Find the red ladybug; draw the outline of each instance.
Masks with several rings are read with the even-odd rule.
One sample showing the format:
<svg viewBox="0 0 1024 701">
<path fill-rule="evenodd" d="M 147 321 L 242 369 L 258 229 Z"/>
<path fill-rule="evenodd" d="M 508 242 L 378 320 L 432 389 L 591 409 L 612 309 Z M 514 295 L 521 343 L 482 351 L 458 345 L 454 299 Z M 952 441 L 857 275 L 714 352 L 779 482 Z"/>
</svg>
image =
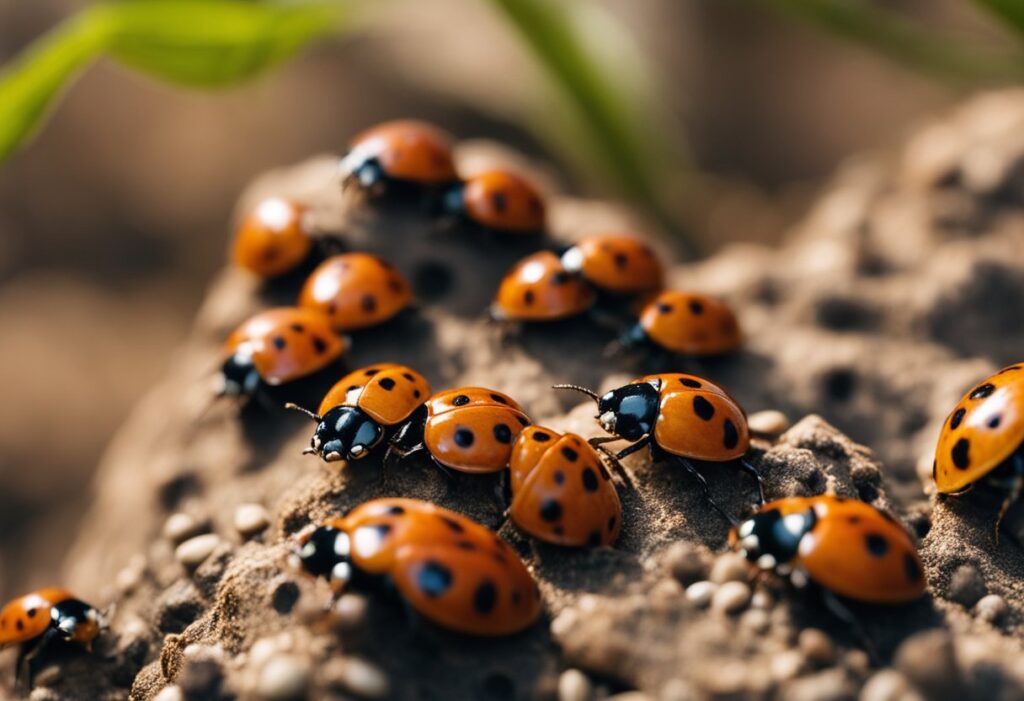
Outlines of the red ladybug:
<svg viewBox="0 0 1024 701">
<path fill-rule="evenodd" d="M 300 538 L 295 555 L 300 567 L 310 574 L 328 579 L 337 590 L 349 585 L 367 587 L 384 581 L 398 592 L 416 612 L 433 623 L 452 630 L 477 636 L 501 636 L 517 633 L 532 625 L 543 611 L 539 591 L 531 575 L 516 553 L 495 532 L 460 514 L 416 499 L 388 498 L 368 501 L 341 518 L 331 519 Z"/>
<path fill-rule="evenodd" d="M 905 529 L 884 513 L 861 501 L 830 496 L 790 497 L 764 504 L 754 516 L 736 526 L 729 536 L 730 546 L 760 568 L 790 577 L 799 586 L 813 581 L 829 592 L 849 599 L 876 604 L 900 604 L 915 600 L 923 594 L 926 584 L 921 561 L 914 542 Z"/>
<path fill-rule="evenodd" d="M 374 255 L 363 253 L 348 253 L 330 257 L 318 266 L 307 279 L 300 294 L 299 307 L 320 311 L 329 317 L 335 331 L 342 332 L 355 330 L 377 325 L 392 318 L 408 306 L 412 300 L 412 290 L 405 277 L 388 262 Z"/>
<path fill-rule="evenodd" d="M 530 322 L 558 320 L 578 315 L 590 309 L 596 301 L 596 294 L 592 288 L 578 277 L 568 272 L 556 254 L 548 251 L 540 251 L 521 260 L 503 279 L 490 310 L 491 315 L 495 320 L 513 322 Z"/>
<path fill-rule="evenodd" d="M 543 541 L 566 546 L 594 546 L 611 545 L 618 537 L 622 518 L 621 503 L 610 475 L 597 451 L 576 434 L 561 434 L 548 428 L 529 426 L 522 430 L 514 445 L 510 462 L 510 484 L 513 497 L 508 516 L 521 530 Z"/>
<path fill-rule="evenodd" d="M 562 253 L 561 260 L 566 270 L 579 275 L 595 287 L 605 292 L 622 295 L 634 295 L 656 292 L 662 288 L 664 273 L 661 263 L 652 249 L 640 239 L 630 235 L 613 234 L 587 236 Z"/>
<path fill-rule="evenodd" d="M 383 123 L 364 132 L 354 139 L 340 166 L 346 184 L 353 183 L 362 189 L 379 193 L 389 189 L 418 188 L 422 189 L 447 185 L 456 181 L 457 176 L 452 155 L 452 138 L 442 130 L 428 123 L 412 120 L 397 120 Z"/>
<path fill-rule="evenodd" d="M 24 661 L 30 661 L 29 682 L 32 675 L 31 661 L 53 641 L 60 641 L 76 644 L 90 650 L 103 625 L 102 616 L 94 607 L 78 599 L 69 591 L 58 588 L 44 588 L 14 599 L 0 609 L 0 648 L 15 644 L 22 644 L 17 665 L 19 676 Z"/>
<path fill-rule="evenodd" d="M 449 210 L 486 229 L 503 233 L 526 234 L 539 234 L 545 230 L 545 207 L 539 191 L 529 182 L 513 172 L 498 169 L 476 173 L 449 193 L 447 205 Z"/>
<path fill-rule="evenodd" d="M 624 347 L 651 347 L 675 354 L 689 356 L 710 356 L 726 354 L 739 348 L 742 339 L 738 322 L 730 307 L 718 299 L 702 294 L 671 290 L 660 293 L 643 307 L 637 324 L 626 332 L 621 340 Z"/>
<path fill-rule="evenodd" d="M 579 391 L 594 399 L 598 407 L 598 419 L 601 425 L 612 437 L 590 439 L 590 443 L 595 446 L 621 439 L 632 441 L 631 445 L 612 455 L 616 461 L 647 447 L 654 461 L 672 463 L 686 470 L 698 480 L 710 504 L 729 521 L 734 521 L 712 500 L 707 483 L 691 461 L 718 463 L 735 461 L 757 480 L 761 504 L 764 500 L 763 482 L 756 468 L 743 459 L 749 448 L 749 432 L 744 411 L 723 388 L 703 378 L 684 373 L 664 373 L 642 377 L 600 396 L 588 389 L 572 385 L 558 385 L 554 387 Z"/>
<path fill-rule="evenodd" d="M 243 323 L 229 336 L 224 349 L 226 358 L 221 368 L 221 396 L 255 396 L 262 386 L 280 385 L 314 373 L 341 357 L 347 345 L 343 339 L 334 333 L 326 316 L 314 310 L 290 307 L 280 307 L 258 313 Z"/>
<path fill-rule="evenodd" d="M 233 246 L 233 258 L 236 264 L 264 278 L 274 278 L 290 272 L 307 259 L 313 246 L 313 240 L 303 222 L 305 208 L 297 203 L 280 197 L 271 197 L 260 202 L 242 221 L 237 231 Z"/>
</svg>

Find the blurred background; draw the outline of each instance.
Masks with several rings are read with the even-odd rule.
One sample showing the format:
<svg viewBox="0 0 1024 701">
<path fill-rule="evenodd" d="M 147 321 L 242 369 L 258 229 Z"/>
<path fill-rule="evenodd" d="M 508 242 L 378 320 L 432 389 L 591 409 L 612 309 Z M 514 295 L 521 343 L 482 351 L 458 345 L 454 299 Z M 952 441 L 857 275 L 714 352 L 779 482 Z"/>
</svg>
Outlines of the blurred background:
<svg viewBox="0 0 1024 701">
<path fill-rule="evenodd" d="M 340 152 L 352 134 L 379 120 L 408 115 L 438 122 L 460 137 L 493 137 L 557 164 L 569 191 L 607 196 L 629 195 L 558 148 L 558 134 L 542 133 L 525 116 L 553 97 L 542 63 L 497 3 L 472 0 L 412 0 L 391 3 L 360 30 L 317 42 L 277 68 L 238 85 L 212 91 L 176 86 L 101 58 L 67 90 L 39 135 L 0 165 L 0 381 L 5 401 L 0 406 L 0 596 L 12 595 L 62 559 L 64 545 L 89 495 L 89 480 L 106 442 L 143 391 L 164 370 L 214 272 L 222 265 L 236 196 L 260 171 L 323 152 Z M 712 0 L 589 0 L 588 21 L 574 26 L 616 71 L 639 56 L 662 134 L 674 144 L 666 178 L 678 178 L 666 199 L 670 220 L 708 252 L 735 240 L 775 241 L 799 215 L 829 174 L 848 154 L 892 145 L 914 125 L 985 84 L 1007 81 L 1006 72 L 929 66 L 929 55 L 893 56 L 818 25 L 784 9 L 801 3 Z M 931 31 L 958 33 L 985 47 L 1018 49 L 1006 28 L 964 0 L 887 0 L 875 4 Z M 86 3 L 63 0 L 0 0 L 0 59 L 7 62 Z M 27 548 L 37 552 L 30 570 L 19 563 Z M 628 75 L 617 78 L 631 89 L 638 86 Z"/>
</svg>

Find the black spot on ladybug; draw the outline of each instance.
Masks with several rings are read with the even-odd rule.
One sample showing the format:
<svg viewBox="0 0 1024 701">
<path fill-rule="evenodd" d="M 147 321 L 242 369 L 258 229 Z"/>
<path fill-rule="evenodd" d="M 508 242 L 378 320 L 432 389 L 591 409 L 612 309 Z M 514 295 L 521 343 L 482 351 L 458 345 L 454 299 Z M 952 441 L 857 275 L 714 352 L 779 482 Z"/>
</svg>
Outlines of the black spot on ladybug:
<svg viewBox="0 0 1024 701">
<path fill-rule="evenodd" d="M 988 422 L 988 426 L 993 429 L 998 428 L 1001 422 L 1001 415 L 998 414 L 991 417 Z"/>
<path fill-rule="evenodd" d="M 588 545 L 592 547 L 599 546 L 601 543 L 602 535 L 599 530 L 595 530 L 590 533 L 588 537 Z"/>
<path fill-rule="evenodd" d="M 19 631 L 23 631 L 25 627 L 24 622 L 20 619 L 16 621 L 16 626 Z"/>
<path fill-rule="evenodd" d="M 468 448 L 473 445 L 475 437 L 473 433 L 470 429 L 464 427 L 460 427 L 455 430 L 454 436 L 454 440 L 457 445 L 462 448 Z"/>
<path fill-rule="evenodd" d="M 949 425 L 951 430 L 956 430 L 960 425 L 967 411 L 963 408 L 958 408 L 951 416 Z"/>
<path fill-rule="evenodd" d="M 442 515 L 440 517 L 442 521 L 446 524 L 448 528 L 454 532 L 459 533 L 464 533 L 464 527 L 456 520 L 450 517 Z"/>
<path fill-rule="evenodd" d="M 969 441 L 965 438 L 960 438 L 951 450 L 951 456 L 954 464 L 957 468 L 962 470 L 967 469 L 970 463 L 969 456 Z"/>
<path fill-rule="evenodd" d="M 456 543 L 456 547 L 462 550 L 467 551 L 472 551 L 476 549 L 476 546 L 472 542 L 465 540 L 461 540 Z"/>
<path fill-rule="evenodd" d="M 559 502 L 553 499 L 547 499 L 542 502 L 540 509 L 540 515 L 543 520 L 550 522 L 558 521 L 561 517 L 562 513 L 562 508 Z"/>
<path fill-rule="evenodd" d="M 370 368 L 366 370 L 365 370 L 364 374 L 368 377 L 371 377 L 379 373 L 379 368 Z"/>
<path fill-rule="evenodd" d="M 551 439 L 551 435 L 545 432 L 541 431 L 537 431 L 532 434 L 533 440 L 540 442 L 546 442 Z"/>
<path fill-rule="evenodd" d="M 405 513 L 404 507 L 397 505 L 393 505 L 388 507 L 385 513 L 388 515 L 397 516 L 401 515 Z"/>
<path fill-rule="evenodd" d="M 695 315 L 699 315 L 703 313 L 704 309 L 703 305 L 700 301 L 696 300 L 690 300 L 688 304 L 690 311 Z"/>
<path fill-rule="evenodd" d="M 602 478 L 606 481 L 609 481 L 611 477 L 608 471 L 603 462 L 598 462 L 598 468 Z"/>
<path fill-rule="evenodd" d="M 698 395 L 693 398 L 693 406 L 695 414 L 704 421 L 710 421 L 713 417 L 715 413 L 714 406 L 706 399 L 702 396 Z"/>
<path fill-rule="evenodd" d="M 970 399 L 980 399 L 989 397 L 996 389 L 994 385 L 990 383 L 986 383 L 973 390 L 970 394 Z"/>
<path fill-rule="evenodd" d="M 498 403 L 507 405 L 508 403 L 507 399 L 501 395 L 496 393 L 492 393 L 489 395 L 491 399 Z"/>
<path fill-rule="evenodd" d="M 474 608 L 479 614 L 484 615 L 488 614 L 494 609 L 497 599 L 497 591 L 495 586 L 490 580 L 484 580 L 476 589 L 474 595 Z"/>
<path fill-rule="evenodd" d="M 512 433 L 510 427 L 502 423 L 494 425 L 493 432 L 494 438 L 499 442 L 505 444 L 511 443 L 512 437 Z"/>
<path fill-rule="evenodd" d="M 27 616 L 30 618 L 34 618 L 37 614 L 37 609 L 35 608 L 31 608 L 26 611 Z"/>
<path fill-rule="evenodd" d="M 556 535 L 560 536 L 564 534 L 564 529 L 562 526 L 558 525 L 552 529 L 552 532 Z"/>
<path fill-rule="evenodd" d="M 622 270 L 626 268 L 628 263 L 628 258 L 626 254 L 620 252 L 614 254 L 613 258 L 614 264 L 618 269 Z"/>
<path fill-rule="evenodd" d="M 553 473 L 554 482 L 560 485 L 564 483 L 565 479 L 565 474 L 560 470 L 558 470 Z"/>
<path fill-rule="evenodd" d="M 870 554 L 875 557 L 883 557 L 888 551 L 889 545 L 885 538 L 877 534 L 872 534 L 865 535 L 865 544 Z"/>
<path fill-rule="evenodd" d="M 421 392 L 419 389 L 415 389 L 413 393 L 414 398 L 418 399 L 421 398 Z"/>
<path fill-rule="evenodd" d="M 590 467 L 583 469 L 582 476 L 582 482 L 585 490 L 589 492 L 595 492 L 598 490 L 599 484 L 596 474 Z"/>
<path fill-rule="evenodd" d="M 736 427 L 732 421 L 727 418 L 724 423 L 724 432 L 723 443 L 726 449 L 730 449 L 735 448 L 739 440 L 739 436 Z"/>
<path fill-rule="evenodd" d="M 323 339 L 317 336 L 313 336 L 311 339 L 313 344 L 314 349 L 317 354 L 321 354 L 327 351 L 328 346 L 327 342 Z"/>
<path fill-rule="evenodd" d="M 663 314 L 669 314 L 673 309 L 672 305 L 667 303 L 657 303 L 657 311 Z"/>
<path fill-rule="evenodd" d="M 571 448 L 566 446 L 561 449 L 561 452 L 565 458 L 571 462 L 575 462 L 579 457 L 579 453 L 575 450 Z"/>
<path fill-rule="evenodd" d="M 273 344 L 276 349 L 281 350 L 286 347 L 286 339 L 281 336 L 275 336 L 272 341 Z"/>
<path fill-rule="evenodd" d="M 848 523 L 852 524 L 856 524 L 861 522 L 861 517 L 857 515 L 852 515 L 848 517 L 847 518 Z"/>
<path fill-rule="evenodd" d="M 330 302 L 327 307 L 327 313 L 332 316 L 337 312 L 337 306 L 335 302 Z"/>
<path fill-rule="evenodd" d="M 523 297 L 525 305 L 532 305 L 535 300 L 535 296 L 532 290 L 526 290 Z"/>
<path fill-rule="evenodd" d="M 467 395 L 461 394 L 453 398 L 452 403 L 456 406 L 464 406 L 470 402 L 470 399 Z"/>
<path fill-rule="evenodd" d="M 302 333 L 305 331 L 305 327 L 299 323 L 291 323 L 290 328 L 297 333 Z"/>
<path fill-rule="evenodd" d="M 398 278 L 393 277 L 389 279 L 388 284 L 389 289 L 393 292 L 397 294 L 404 292 L 405 288 L 404 282 Z"/>
<path fill-rule="evenodd" d="M 507 564 L 507 559 L 503 553 L 499 552 L 493 553 L 493 557 L 498 563 L 503 564 Z"/>
<path fill-rule="evenodd" d="M 379 383 L 380 387 L 387 391 L 391 391 L 396 385 L 395 380 L 389 377 L 386 377 L 381 379 Z"/>
<path fill-rule="evenodd" d="M 616 517 L 614 515 L 608 518 L 607 528 L 609 532 L 614 531 L 617 521 Z"/>
<path fill-rule="evenodd" d="M 513 590 L 511 596 L 511 601 L 513 605 L 519 605 L 522 601 L 522 595 L 519 590 Z"/>
<path fill-rule="evenodd" d="M 685 377 L 680 379 L 680 383 L 685 386 L 689 388 L 694 388 L 694 389 L 702 387 L 702 383 L 696 380 L 689 378 Z"/>
<path fill-rule="evenodd" d="M 507 198 L 504 192 L 494 192 L 491 197 L 493 206 L 498 213 L 505 213 L 507 210 Z"/>
<path fill-rule="evenodd" d="M 371 294 L 365 294 L 362 298 L 360 304 L 363 311 L 367 313 L 373 313 L 376 309 L 377 305 L 375 297 Z"/>
<path fill-rule="evenodd" d="M 517 416 L 516 418 L 522 426 L 528 426 L 530 423 L 529 419 L 523 416 Z"/>
<path fill-rule="evenodd" d="M 569 274 L 565 271 L 560 270 L 553 273 L 551 277 L 551 284 L 556 286 L 560 286 L 567 283 L 570 279 Z"/>
<path fill-rule="evenodd" d="M 423 593 L 430 598 L 437 598 L 443 595 L 451 586 L 453 579 L 451 570 L 443 564 L 433 560 L 428 560 L 424 564 L 417 577 L 417 584 Z"/>
<path fill-rule="evenodd" d="M 908 553 L 904 555 L 904 566 L 906 575 L 909 580 L 913 582 L 917 582 L 921 580 L 923 574 L 919 565 L 915 557 L 912 554 Z"/>
<path fill-rule="evenodd" d="M 410 382 L 414 382 L 415 380 L 414 376 L 410 373 L 406 372 L 403 372 L 401 376 Z"/>
</svg>

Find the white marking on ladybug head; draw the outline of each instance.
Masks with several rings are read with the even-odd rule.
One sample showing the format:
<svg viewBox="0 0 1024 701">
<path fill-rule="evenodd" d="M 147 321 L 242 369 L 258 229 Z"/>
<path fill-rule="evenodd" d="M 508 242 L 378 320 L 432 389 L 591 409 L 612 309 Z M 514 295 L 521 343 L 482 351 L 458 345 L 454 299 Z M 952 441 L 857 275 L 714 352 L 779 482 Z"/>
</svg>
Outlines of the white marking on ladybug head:
<svg viewBox="0 0 1024 701">
<path fill-rule="evenodd" d="M 352 571 L 351 566 L 348 562 L 338 562 L 333 568 L 331 574 L 331 580 L 340 583 L 347 583 L 351 578 Z"/>
<path fill-rule="evenodd" d="M 354 459 L 359 459 L 363 457 L 368 451 L 367 447 L 363 445 L 359 444 L 352 447 L 349 451 L 349 456 Z"/>
<path fill-rule="evenodd" d="M 573 246 L 562 255 L 561 260 L 563 266 L 568 272 L 576 273 L 582 270 L 584 258 L 582 250 L 578 246 Z"/>
<path fill-rule="evenodd" d="M 759 568 L 766 570 L 770 570 L 775 568 L 777 564 L 776 558 L 772 555 L 767 553 L 762 555 L 757 559 L 756 563 Z"/>
<path fill-rule="evenodd" d="M 340 531 L 334 542 L 334 548 L 335 554 L 341 557 L 348 557 L 351 549 L 351 542 L 347 533 Z"/>
<path fill-rule="evenodd" d="M 615 433 L 615 428 L 617 421 L 617 417 L 613 411 L 607 411 L 600 415 L 598 420 L 603 429 L 610 433 Z"/>
<path fill-rule="evenodd" d="M 340 453 L 336 451 L 331 451 L 323 456 L 323 459 L 327 462 L 334 462 L 342 460 L 342 457 Z"/>
</svg>

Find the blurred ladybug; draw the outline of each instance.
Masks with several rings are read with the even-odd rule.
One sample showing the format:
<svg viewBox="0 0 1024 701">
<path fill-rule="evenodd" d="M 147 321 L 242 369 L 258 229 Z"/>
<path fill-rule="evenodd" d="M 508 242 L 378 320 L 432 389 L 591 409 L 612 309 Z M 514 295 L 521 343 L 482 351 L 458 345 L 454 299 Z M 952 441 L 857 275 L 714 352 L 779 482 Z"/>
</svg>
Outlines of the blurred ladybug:
<svg viewBox="0 0 1024 701">
<path fill-rule="evenodd" d="M 318 455 L 327 462 L 362 459 L 367 456 L 388 437 L 389 433 L 408 419 L 417 409 L 421 408 L 431 392 L 429 384 L 421 374 L 406 366 L 388 363 L 380 363 L 348 373 L 326 393 L 316 415 L 292 404 L 285 405 L 304 412 L 318 423 L 306 453 Z"/>
<path fill-rule="evenodd" d="M 624 439 L 633 443 L 617 453 L 607 453 L 617 461 L 644 448 L 648 448 L 653 461 L 672 463 L 685 469 L 698 480 L 709 503 L 730 522 L 735 521 L 711 499 L 708 483 L 691 461 L 718 463 L 734 461 L 757 480 L 760 500 L 764 504 L 763 482 L 755 467 L 743 459 L 749 448 L 749 432 L 744 411 L 723 388 L 703 378 L 684 373 L 665 373 L 646 376 L 599 396 L 591 390 L 573 385 L 554 385 L 560 389 L 571 389 L 588 395 L 597 403 L 599 424 L 613 436 L 590 439 L 590 444 L 596 447 L 608 442 Z"/>
<path fill-rule="evenodd" d="M 457 215 L 487 230 L 503 233 L 522 234 L 539 234 L 545 230 L 545 208 L 541 195 L 533 185 L 515 173 L 506 170 L 494 169 L 475 174 L 451 190 L 446 198 L 446 206 L 450 213 Z"/>
<path fill-rule="evenodd" d="M 392 318 L 408 306 L 412 300 L 411 286 L 401 273 L 386 261 L 374 255 L 363 253 L 347 253 L 330 257 L 319 265 L 306 280 L 299 298 L 299 306 L 321 312 L 328 317 L 335 331 L 340 332 L 356 330 L 380 324 Z"/>
<path fill-rule="evenodd" d="M 741 344 L 742 339 L 738 322 L 730 307 L 716 298 L 703 294 L 669 290 L 661 293 L 645 305 L 640 314 L 638 322 L 624 334 L 620 341 L 622 346 L 628 348 L 643 348 L 686 356 L 712 356 L 725 354 L 737 350 Z"/>
<path fill-rule="evenodd" d="M 622 516 L 620 500 L 610 475 L 597 451 L 576 434 L 563 434 L 538 426 L 528 426 L 520 433 L 513 447 L 510 463 L 510 484 L 513 497 L 508 515 L 518 528 L 540 540 L 564 546 L 594 546 L 611 545 L 618 537 Z"/>
<path fill-rule="evenodd" d="M 833 594 L 849 599 L 872 604 L 899 604 L 913 601 L 923 594 L 926 584 L 921 561 L 914 542 L 906 530 L 885 513 L 861 501 L 830 496 L 784 498 L 763 505 L 754 516 L 737 525 L 729 535 L 730 546 L 760 569 L 777 573 L 801 587 L 813 582 Z"/>
<path fill-rule="evenodd" d="M 958 495 L 970 490 L 975 484 L 986 483 L 1006 493 L 996 521 L 996 534 L 1008 508 L 1020 498 L 1024 482 L 1024 363 L 1007 367 L 985 380 L 962 397 L 944 424 L 938 441 L 933 469 L 933 477 L 938 491 L 943 494 Z"/>
<path fill-rule="evenodd" d="M 519 322 L 553 321 L 575 316 L 587 311 L 595 304 L 596 296 L 594 290 L 577 276 L 568 272 L 556 254 L 548 251 L 542 251 L 523 258 L 503 279 L 490 309 L 491 317 L 498 321 Z"/>
<path fill-rule="evenodd" d="M 29 662 L 29 684 L 32 676 L 32 662 L 51 644 L 60 642 L 77 644 L 90 651 L 103 626 L 102 616 L 94 607 L 78 599 L 69 591 L 58 588 L 44 588 L 12 600 L 0 610 L 0 648 L 15 644 L 21 644 L 17 666 L 19 676 L 24 662 Z"/>
<path fill-rule="evenodd" d="M 654 251 L 645 243 L 634 235 L 588 235 L 562 253 L 561 261 L 567 271 L 581 276 L 592 285 L 603 292 L 619 295 L 640 295 L 656 292 L 662 289 L 664 274 L 663 268 Z"/>
<path fill-rule="evenodd" d="M 452 138 L 439 128 L 424 122 L 412 120 L 396 120 L 380 124 L 362 133 L 354 139 L 348 152 L 341 161 L 340 168 L 346 186 L 352 184 L 372 194 L 408 194 L 448 185 L 458 180 L 452 156 Z"/>
<path fill-rule="evenodd" d="M 347 346 L 347 342 L 333 332 L 327 316 L 315 310 L 291 307 L 281 307 L 260 312 L 243 323 L 229 336 L 224 349 L 226 357 L 220 372 L 219 396 L 258 396 L 261 388 L 280 385 L 315 373 L 341 357 Z"/>
<path fill-rule="evenodd" d="M 298 203 L 279 197 L 271 197 L 260 202 L 242 221 L 237 231 L 233 246 L 233 260 L 237 265 L 250 271 L 263 278 L 278 277 L 293 270 L 306 260 L 313 246 L 313 240 L 303 222 L 305 208 Z"/>
<path fill-rule="evenodd" d="M 294 556 L 299 567 L 309 574 L 325 578 L 338 590 L 350 586 L 366 589 L 376 586 L 396 590 L 415 612 L 439 626 L 463 633 L 481 636 L 503 636 L 520 632 L 534 623 L 542 611 L 541 595 L 531 575 L 514 551 L 494 532 L 461 514 L 415 499 L 389 498 L 371 500 L 357 507 L 344 517 L 332 519 L 300 537 Z"/>
</svg>

